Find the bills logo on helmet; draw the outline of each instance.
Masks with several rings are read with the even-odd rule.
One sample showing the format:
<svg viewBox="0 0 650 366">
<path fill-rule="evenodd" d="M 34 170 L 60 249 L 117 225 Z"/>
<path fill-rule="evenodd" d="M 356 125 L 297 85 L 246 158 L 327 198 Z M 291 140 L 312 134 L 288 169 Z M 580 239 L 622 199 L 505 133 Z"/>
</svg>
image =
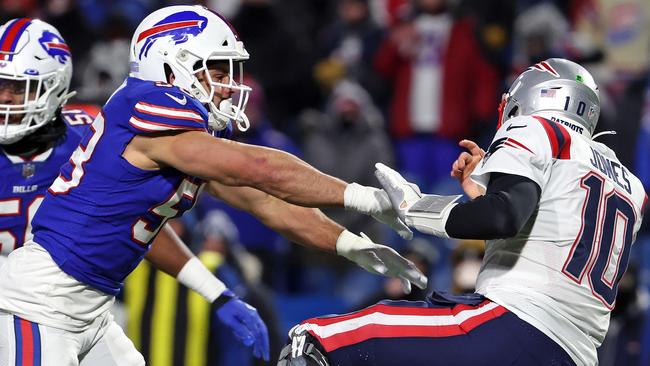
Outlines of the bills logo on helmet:
<svg viewBox="0 0 650 366">
<path fill-rule="evenodd" d="M 192 11 L 185 11 L 170 15 L 154 25 L 153 27 L 143 32 L 138 36 L 137 43 L 144 40 L 145 42 L 140 51 L 139 56 L 141 60 L 143 55 L 146 57 L 149 49 L 158 39 L 171 36 L 171 40 L 176 44 L 187 42 L 191 36 L 196 36 L 203 32 L 208 23 L 206 18 Z"/>
<path fill-rule="evenodd" d="M 71 56 L 70 50 L 68 46 L 62 38 L 56 34 L 46 30 L 40 38 L 39 37 L 39 42 L 45 51 L 52 57 L 62 64 L 66 64 Z"/>
<path fill-rule="evenodd" d="M 547 72 L 556 77 L 560 77 L 559 73 L 555 70 L 554 71 L 553 67 L 546 62 L 542 61 L 530 67 L 527 71 L 535 70 L 543 72 Z"/>
</svg>

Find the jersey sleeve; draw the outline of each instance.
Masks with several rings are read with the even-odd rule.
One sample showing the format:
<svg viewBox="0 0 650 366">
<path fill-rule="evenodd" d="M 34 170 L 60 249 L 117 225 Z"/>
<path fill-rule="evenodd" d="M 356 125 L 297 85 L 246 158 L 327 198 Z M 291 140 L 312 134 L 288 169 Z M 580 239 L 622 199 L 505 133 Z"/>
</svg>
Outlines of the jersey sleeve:
<svg viewBox="0 0 650 366">
<path fill-rule="evenodd" d="M 491 173 L 495 172 L 500 173 L 518 175 L 530 179 L 543 188 L 548 177 L 547 174 L 554 159 L 569 158 L 570 154 L 570 136 L 564 127 L 540 117 L 521 116 L 511 119 L 498 130 L 486 154 L 470 178 L 482 186 L 487 187 Z"/>
<path fill-rule="evenodd" d="M 207 121 L 207 112 L 196 99 L 176 88 L 167 88 L 155 86 L 143 95 L 134 97 L 134 103 L 128 123 L 131 130 L 137 134 L 146 134 L 159 132 L 185 130 L 206 131 Z"/>
</svg>

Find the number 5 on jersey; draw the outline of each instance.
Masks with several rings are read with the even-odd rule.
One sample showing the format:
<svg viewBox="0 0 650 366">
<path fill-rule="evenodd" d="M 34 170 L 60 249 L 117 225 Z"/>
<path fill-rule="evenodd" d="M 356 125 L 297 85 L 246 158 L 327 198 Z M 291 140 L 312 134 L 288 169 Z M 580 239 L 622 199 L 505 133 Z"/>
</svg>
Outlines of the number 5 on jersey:
<svg viewBox="0 0 650 366">
<path fill-rule="evenodd" d="M 21 246 L 32 238 L 31 225 L 31 221 L 44 198 L 44 195 L 37 195 L 26 207 L 27 211 L 25 227 L 22 237 L 18 237 L 15 233 L 10 230 L 4 230 L 0 229 L 0 255 L 7 255 L 18 247 Z M 21 209 L 25 209 L 25 207 L 21 207 L 24 202 L 19 198 L 9 198 L 11 199 L 0 200 L 0 216 L 21 216 Z"/>
<path fill-rule="evenodd" d="M 155 220 L 148 220 L 141 216 L 132 226 L 132 239 L 136 242 L 142 245 L 147 245 L 155 236 L 165 223 L 169 219 L 180 215 L 181 210 L 177 207 L 184 203 L 183 200 L 187 200 L 189 207 L 193 206 L 200 189 L 200 185 L 193 182 L 186 178 L 181 183 L 176 191 L 164 202 L 159 205 L 152 208 L 148 211 L 154 216 Z M 154 221 L 158 221 L 157 225 Z"/>
<path fill-rule="evenodd" d="M 73 153 L 70 159 L 70 165 L 73 167 L 69 178 L 64 177 L 62 173 L 57 177 L 48 190 L 51 194 L 67 194 L 73 188 L 77 187 L 80 183 L 84 174 L 84 165 L 92 156 L 95 150 L 97 144 L 103 135 L 105 128 L 104 115 L 100 113 L 90 127 L 93 133 L 87 134 Z"/>
</svg>

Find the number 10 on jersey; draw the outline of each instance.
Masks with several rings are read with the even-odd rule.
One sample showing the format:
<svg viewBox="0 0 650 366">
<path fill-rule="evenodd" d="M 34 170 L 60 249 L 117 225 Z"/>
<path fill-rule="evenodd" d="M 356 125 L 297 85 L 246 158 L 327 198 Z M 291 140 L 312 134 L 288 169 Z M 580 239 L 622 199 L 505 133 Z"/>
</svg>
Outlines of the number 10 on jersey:
<svg viewBox="0 0 650 366">
<path fill-rule="evenodd" d="M 580 285 L 586 273 L 593 294 L 609 308 L 613 309 L 619 283 L 628 265 L 631 244 L 633 240 L 633 229 L 637 218 L 634 208 L 629 199 L 615 190 L 605 193 L 604 189 L 606 180 L 595 173 L 591 172 L 582 178 L 580 186 L 587 191 L 582 213 L 582 226 L 563 268 L 563 273 Z"/>
</svg>

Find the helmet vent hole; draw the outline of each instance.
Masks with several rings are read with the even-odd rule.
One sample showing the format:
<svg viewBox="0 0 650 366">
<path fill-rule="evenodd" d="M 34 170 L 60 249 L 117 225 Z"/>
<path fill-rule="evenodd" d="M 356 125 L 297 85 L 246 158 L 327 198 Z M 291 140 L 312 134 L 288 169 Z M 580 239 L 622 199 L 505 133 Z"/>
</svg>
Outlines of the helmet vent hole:
<svg viewBox="0 0 650 366">
<path fill-rule="evenodd" d="M 221 46 L 223 46 L 227 47 L 229 44 L 228 45 L 228 41 L 227 39 L 225 40 L 224 41 Z"/>
<path fill-rule="evenodd" d="M 513 117 L 517 115 L 518 107 L 519 106 L 514 106 L 509 112 L 507 115 L 507 118 L 509 118 Z"/>
<path fill-rule="evenodd" d="M 167 83 L 168 82 L 170 82 L 170 77 L 173 72 L 171 68 L 171 66 L 166 63 L 164 64 L 163 65 L 164 71 Z"/>
</svg>

